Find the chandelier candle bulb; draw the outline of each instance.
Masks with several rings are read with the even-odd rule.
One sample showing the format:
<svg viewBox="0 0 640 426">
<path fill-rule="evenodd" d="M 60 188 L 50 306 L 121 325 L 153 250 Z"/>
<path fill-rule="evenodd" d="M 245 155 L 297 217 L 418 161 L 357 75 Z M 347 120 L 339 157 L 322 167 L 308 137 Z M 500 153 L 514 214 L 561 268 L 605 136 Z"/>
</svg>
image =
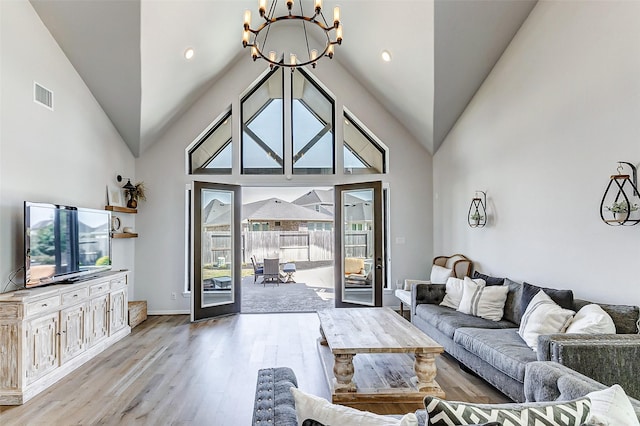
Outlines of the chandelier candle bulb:
<svg viewBox="0 0 640 426">
<path fill-rule="evenodd" d="M 257 59 L 258 55 L 258 50 L 257 46 L 252 46 L 251 53 L 252 57 L 254 61 Z"/>
<path fill-rule="evenodd" d="M 250 33 L 248 30 L 244 30 L 243 33 L 242 42 L 244 47 L 246 47 L 249 42 L 250 37 Z"/>
<path fill-rule="evenodd" d="M 263 17 L 265 15 L 266 11 L 266 0 L 259 0 L 259 12 L 261 17 Z"/>
<path fill-rule="evenodd" d="M 340 10 L 339 6 L 336 6 L 334 9 L 334 26 L 338 26 L 340 22 Z"/>
<path fill-rule="evenodd" d="M 322 0 L 315 0 L 315 9 L 316 13 L 320 13 L 322 6 Z"/>
<path fill-rule="evenodd" d="M 310 58 L 313 62 L 314 61 L 317 59 L 318 51 L 316 49 L 312 49 L 310 53 Z"/>
<path fill-rule="evenodd" d="M 276 60 L 276 52 L 274 51 L 270 51 L 269 54 L 269 60 L 273 61 L 274 63 Z"/>
<path fill-rule="evenodd" d="M 287 2 L 286 2 L 288 10 L 291 10 L 293 5 L 293 0 L 287 0 Z"/>
<path fill-rule="evenodd" d="M 343 37 L 343 32 L 342 25 L 338 25 L 337 29 L 336 30 L 336 39 L 338 44 L 341 44 Z"/>
<path fill-rule="evenodd" d="M 291 54 L 290 55 L 290 63 L 291 65 L 295 65 L 297 61 L 295 60 L 297 59 L 295 54 L 293 53 Z"/>
<path fill-rule="evenodd" d="M 251 11 L 248 9 L 246 9 L 244 15 L 244 29 L 247 30 L 250 28 L 251 20 Z"/>
<path fill-rule="evenodd" d="M 334 51 L 334 45 L 332 44 L 328 46 L 327 53 L 326 55 L 331 58 L 333 57 Z"/>
</svg>

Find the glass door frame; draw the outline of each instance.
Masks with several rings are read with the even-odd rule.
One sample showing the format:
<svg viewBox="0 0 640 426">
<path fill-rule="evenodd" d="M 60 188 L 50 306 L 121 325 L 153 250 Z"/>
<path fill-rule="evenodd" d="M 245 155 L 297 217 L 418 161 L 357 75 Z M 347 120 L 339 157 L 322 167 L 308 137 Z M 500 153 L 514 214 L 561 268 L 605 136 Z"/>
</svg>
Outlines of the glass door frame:
<svg viewBox="0 0 640 426">
<path fill-rule="evenodd" d="M 242 261 L 241 252 L 241 217 L 242 195 L 241 186 L 206 182 L 194 181 L 191 187 L 191 227 L 190 231 L 192 244 L 191 251 L 191 318 L 192 322 L 204 320 L 224 315 L 239 313 L 241 308 L 241 290 L 242 274 L 241 265 Z M 202 229 L 201 231 L 203 205 L 202 194 L 203 190 L 214 190 L 230 192 L 233 194 L 232 209 L 232 256 L 233 260 L 230 267 L 232 271 L 232 297 L 230 302 L 210 306 L 202 307 L 203 284 L 202 273 Z"/>
<path fill-rule="evenodd" d="M 335 275 L 335 308 L 372 307 L 381 307 L 383 303 L 383 294 L 385 286 L 386 273 L 385 268 L 386 263 L 383 243 L 385 222 L 383 204 L 382 181 L 372 181 L 338 185 L 334 185 L 334 208 L 335 220 L 334 224 L 335 234 L 335 263 L 334 267 Z M 372 270 L 374 274 L 373 299 L 373 304 L 361 304 L 345 301 L 343 294 L 345 286 L 343 238 L 344 226 L 343 204 L 342 197 L 343 192 L 356 190 L 373 190 L 373 207 L 374 245 Z"/>
</svg>

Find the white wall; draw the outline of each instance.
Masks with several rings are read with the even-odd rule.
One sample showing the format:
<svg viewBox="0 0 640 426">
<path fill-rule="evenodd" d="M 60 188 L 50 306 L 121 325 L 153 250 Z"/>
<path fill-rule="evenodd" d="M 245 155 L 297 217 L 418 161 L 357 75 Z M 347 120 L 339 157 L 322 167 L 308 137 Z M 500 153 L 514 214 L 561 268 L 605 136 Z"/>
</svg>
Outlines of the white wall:
<svg viewBox="0 0 640 426">
<path fill-rule="evenodd" d="M 640 2 L 619 1 L 597 2 L 540 1 L 434 157 L 434 253 L 466 253 L 481 271 L 554 288 L 572 288 L 576 297 L 603 302 L 640 304 L 640 227 L 608 227 L 599 218 L 599 205 L 610 176 L 616 173 L 617 160 L 640 164 L 640 74 Z M 487 190 L 490 222 L 484 229 L 471 229 L 466 224 L 467 209 L 476 189 Z"/>
<path fill-rule="evenodd" d="M 185 175 L 185 149 L 216 116 L 233 104 L 234 119 L 237 119 L 240 93 L 252 84 L 265 69 L 264 64 L 252 62 L 246 54 L 232 66 L 219 81 L 152 146 L 136 160 L 136 172 L 139 179 L 145 181 L 149 189 L 149 199 L 140 209 L 137 226 L 141 236 L 136 246 L 136 258 L 137 296 L 148 300 L 149 311 L 157 313 L 186 312 L 189 308 L 189 299 L 180 295 L 184 287 L 184 187 L 193 177 Z M 432 257 L 432 187 L 431 156 L 421 144 L 409 135 L 405 129 L 336 61 L 325 61 L 313 72 L 337 98 L 336 109 L 340 112 L 343 104 L 390 148 L 390 172 L 382 178 L 390 185 L 391 207 L 392 282 L 409 277 L 424 277 L 428 273 Z M 345 182 L 373 180 L 370 176 L 294 176 L 289 181 L 283 176 L 241 176 L 237 173 L 232 175 L 198 179 L 255 186 L 330 185 Z M 395 305 L 399 303 L 388 293 L 384 303 Z M 395 244 L 396 237 L 405 237 L 405 244 Z M 235 121 L 234 129 L 236 140 L 239 133 L 239 123 Z M 178 300 L 171 300 L 171 292 L 178 293 Z"/>
<path fill-rule="evenodd" d="M 56 203 L 92 208 L 103 208 L 106 201 L 106 184 L 115 182 L 117 172 L 131 177 L 134 172 L 134 158 L 84 83 L 26 0 L 4 1 L 0 2 L 1 27 L 1 46 L 0 89 L 1 93 L 0 140 L 0 292 L 4 289 L 9 274 L 23 265 L 23 204 L 25 200 Z M 113 268 L 133 269 L 134 240 L 113 240 Z M 34 80 L 54 92 L 54 112 L 33 103 L 33 88 Z"/>
</svg>

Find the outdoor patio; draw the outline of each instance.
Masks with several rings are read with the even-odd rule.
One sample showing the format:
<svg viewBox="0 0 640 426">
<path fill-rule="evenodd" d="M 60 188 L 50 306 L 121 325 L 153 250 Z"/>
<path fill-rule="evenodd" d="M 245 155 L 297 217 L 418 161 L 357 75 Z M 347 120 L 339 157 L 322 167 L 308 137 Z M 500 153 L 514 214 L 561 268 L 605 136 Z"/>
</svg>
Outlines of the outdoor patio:
<svg viewBox="0 0 640 426">
<path fill-rule="evenodd" d="M 317 266 L 319 262 L 296 262 L 296 271 L 293 277 L 296 283 L 279 283 L 279 285 L 269 282 L 265 286 L 262 281 L 262 277 L 258 277 L 257 281 L 254 285 L 254 275 L 247 276 L 242 279 L 241 313 L 304 312 L 314 312 L 320 309 L 334 308 L 334 282 L 332 266 Z"/>
</svg>

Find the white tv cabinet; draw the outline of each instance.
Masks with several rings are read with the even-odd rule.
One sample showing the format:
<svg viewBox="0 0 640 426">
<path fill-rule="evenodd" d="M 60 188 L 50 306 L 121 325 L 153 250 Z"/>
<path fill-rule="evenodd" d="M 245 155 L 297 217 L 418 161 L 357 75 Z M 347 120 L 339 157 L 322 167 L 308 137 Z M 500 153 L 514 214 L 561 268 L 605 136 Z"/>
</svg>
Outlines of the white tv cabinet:
<svg viewBox="0 0 640 426">
<path fill-rule="evenodd" d="M 127 289 L 128 271 L 112 271 L 71 284 L 52 285 L 0 294 L 0 405 L 21 405 L 130 333 L 128 322 L 128 294 Z"/>
</svg>

